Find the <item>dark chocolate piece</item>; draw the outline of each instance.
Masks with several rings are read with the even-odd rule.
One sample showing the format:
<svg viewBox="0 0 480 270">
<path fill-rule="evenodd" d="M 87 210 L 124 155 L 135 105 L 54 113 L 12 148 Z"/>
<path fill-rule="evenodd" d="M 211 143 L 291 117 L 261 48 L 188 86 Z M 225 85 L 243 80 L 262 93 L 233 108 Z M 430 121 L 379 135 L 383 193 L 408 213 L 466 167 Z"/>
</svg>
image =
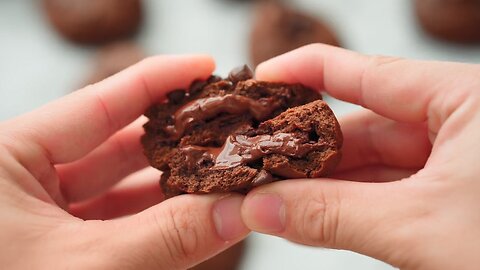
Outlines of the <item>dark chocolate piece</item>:
<svg viewBox="0 0 480 270">
<path fill-rule="evenodd" d="M 275 179 L 270 173 L 265 170 L 261 170 L 258 174 L 252 181 L 252 186 L 255 187 L 273 182 Z"/>
<path fill-rule="evenodd" d="M 152 166 L 164 171 L 161 181 L 162 189 L 168 198 L 182 193 L 239 192 L 246 192 L 256 186 L 288 178 L 300 178 L 319 177 L 330 173 L 339 161 L 342 138 L 340 128 L 332 112 L 317 92 L 298 84 L 271 83 L 252 80 L 248 70 L 242 68 L 230 74 L 227 80 L 210 79 L 211 83 L 194 82 L 188 92 L 179 91 L 168 96 L 168 102 L 152 106 L 146 114 L 150 121 L 145 126 L 146 133 L 142 140 L 146 154 Z"/>
<path fill-rule="evenodd" d="M 182 89 L 178 89 L 172 91 L 167 94 L 168 101 L 173 104 L 178 104 L 185 98 L 186 94 L 186 90 Z"/>
<path fill-rule="evenodd" d="M 243 81 L 254 78 L 253 77 L 253 73 L 251 69 L 246 65 L 236 68 L 229 73 L 228 79 L 233 82 Z"/>
</svg>

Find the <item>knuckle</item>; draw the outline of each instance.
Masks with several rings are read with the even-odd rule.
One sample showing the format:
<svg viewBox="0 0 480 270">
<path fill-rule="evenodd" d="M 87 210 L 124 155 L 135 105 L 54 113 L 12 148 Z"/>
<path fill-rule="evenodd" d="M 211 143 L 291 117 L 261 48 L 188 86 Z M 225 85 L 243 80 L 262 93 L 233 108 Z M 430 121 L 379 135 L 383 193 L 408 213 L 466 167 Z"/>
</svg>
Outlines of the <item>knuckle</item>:
<svg viewBox="0 0 480 270">
<path fill-rule="evenodd" d="M 397 57 L 388 56 L 380 55 L 375 55 L 370 57 L 370 67 L 374 69 L 378 69 L 383 68 L 390 65 L 391 64 L 399 62 L 399 61 L 403 61 L 403 58 Z"/>
<path fill-rule="evenodd" d="M 180 208 L 172 208 L 168 210 L 167 219 L 159 217 L 160 221 L 162 227 L 160 231 L 162 235 L 163 244 L 171 258 L 170 258 L 173 263 L 181 263 L 183 264 L 187 261 L 193 260 L 194 257 L 199 248 L 202 223 L 195 218 L 194 210 L 188 207 L 184 207 Z"/>
<path fill-rule="evenodd" d="M 298 220 L 299 224 L 295 224 L 302 242 L 315 245 L 328 246 L 336 246 L 339 221 L 339 200 L 334 197 L 328 197 L 323 193 L 321 194 L 316 194 L 313 198 L 308 200 L 300 207 L 297 209 L 304 209 L 300 213 Z"/>
<path fill-rule="evenodd" d="M 109 134 L 112 134 L 122 127 L 122 125 L 113 118 L 107 102 L 104 96 L 101 91 L 95 91 L 95 90 L 90 92 L 90 93 L 95 101 L 96 105 L 96 108 L 101 116 L 104 118 L 105 126 L 107 126 L 109 131 Z"/>
</svg>

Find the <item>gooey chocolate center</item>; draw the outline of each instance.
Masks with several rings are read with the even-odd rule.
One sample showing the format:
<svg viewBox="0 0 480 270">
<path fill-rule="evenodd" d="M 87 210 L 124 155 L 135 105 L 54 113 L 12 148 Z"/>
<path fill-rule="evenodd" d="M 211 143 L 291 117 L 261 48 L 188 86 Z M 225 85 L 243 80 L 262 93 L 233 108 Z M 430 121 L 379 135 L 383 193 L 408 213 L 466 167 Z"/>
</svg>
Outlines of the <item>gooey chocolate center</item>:
<svg viewBox="0 0 480 270">
<path fill-rule="evenodd" d="M 271 135 L 258 135 L 253 137 L 249 137 L 244 135 L 230 135 L 222 147 L 187 146 L 179 149 L 185 154 L 188 167 L 193 168 L 207 161 L 214 161 L 212 169 L 226 169 L 250 163 L 270 154 L 277 154 L 300 158 L 312 151 L 321 149 L 326 145 L 318 142 L 309 142 L 306 138 L 290 133 L 278 133 Z"/>
<path fill-rule="evenodd" d="M 254 162 L 270 154 L 278 154 L 297 158 L 301 158 L 313 151 L 323 149 L 326 144 L 319 142 L 312 142 L 300 134 L 278 132 L 272 135 L 259 135 L 251 137 L 243 135 L 229 135 L 222 147 L 187 146 L 179 149 L 186 157 L 186 165 L 191 169 L 208 162 L 211 169 L 226 169 Z M 173 115 L 174 124 L 168 126 L 164 129 L 175 139 L 180 139 L 191 124 L 198 121 L 202 121 L 210 119 L 221 113 L 237 115 L 248 113 L 258 121 L 264 121 L 270 117 L 279 104 L 271 98 L 261 98 L 257 100 L 241 95 L 231 94 L 204 98 L 191 101 L 180 107 Z M 252 71 L 244 66 L 229 74 L 229 82 L 234 83 L 252 78 Z M 257 182 L 270 181 L 271 175 L 262 169 Z"/>
<path fill-rule="evenodd" d="M 166 127 L 166 131 L 174 138 L 179 139 L 184 133 L 187 127 L 192 123 L 196 121 L 207 120 L 223 112 L 231 114 L 239 115 L 243 113 L 249 113 L 257 120 L 261 121 L 267 119 L 276 108 L 278 106 L 273 102 L 271 98 L 263 98 L 256 100 L 240 95 L 230 94 L 222 96 L 217 96 L 199 99 L 189 102 L 177 110 L 173 117 L 175 124 Z"/>
</svg>

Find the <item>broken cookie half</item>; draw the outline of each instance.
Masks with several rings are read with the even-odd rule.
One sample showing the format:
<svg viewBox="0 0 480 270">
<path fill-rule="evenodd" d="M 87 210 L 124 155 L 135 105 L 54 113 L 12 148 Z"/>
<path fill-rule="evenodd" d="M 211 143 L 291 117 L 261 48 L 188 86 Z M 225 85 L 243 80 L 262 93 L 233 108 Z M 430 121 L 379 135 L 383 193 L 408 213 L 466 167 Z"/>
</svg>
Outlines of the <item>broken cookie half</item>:
<svg viewBox="0 0 480 270">
<path fill-rule="evenodd" d="M 144 126 L 146 134 L 141 138 L 145 153 L 152 166 L 163 171 L 160 183 L 164 192 L 167 197 L 185 193 L 246 192 L 257 186 L 279 180 L 297 178 L 309 178 L 325 176 L 333 171 L 341 158 L 342 135 L 339 125 L 333 113 L 318 92 L 301 85 L 259 81 L 252 79 L 252 72 L 245 66 L 231 72 L 226 80 L 212 75 L 207 81 L 195 81 L 188 90 L 176 90 L 169 93 L 165 102 L 153 106 L 146 112 L 149 122 Z"/>
</svg>

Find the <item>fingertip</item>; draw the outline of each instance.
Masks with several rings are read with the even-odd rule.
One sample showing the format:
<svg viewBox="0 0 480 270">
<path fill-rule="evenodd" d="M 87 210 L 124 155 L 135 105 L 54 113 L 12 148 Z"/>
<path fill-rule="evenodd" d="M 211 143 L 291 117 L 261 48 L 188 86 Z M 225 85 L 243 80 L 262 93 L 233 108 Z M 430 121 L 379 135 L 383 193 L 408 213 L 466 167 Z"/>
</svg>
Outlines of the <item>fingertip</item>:
<svg viewBox="0 0 480 270">
<path fill-rule="evenodd" d="M 148 57 L 144 59 L 137 64 L 148 70 L 153 69 L 159 66 L 164 66 L 168 63 L 173 68 L 177 66 L 181 66 L 186 71 L 192 71 L 204 77 L 211 74 L 215 69 L 216 65 L 214 60 L 211 55 L 205 54 L 181 54 L 177 55 L 156 55 Z"/>
<path fill-rule="evenodd" d="M 273 58 L 261 63 L 256 67 L 255 72 L 255 78 L 259 80 L 266 81 L 275 81 L 282 76 L 279 76 L 279 72 L 277 63 L 280 56 L 277 57 Z"/>
<path fill-rule="evenodd" d="M 200 69 L 204 74 L 208 76 L 209 75 L 215 70 L 216 66 L 216 65 L 215 61 L 211 55 L 205 54 L 196 54 L 192 55 L 181 55 L 177 56 L 180 57 L 185 58 L 192 61 L 192 67 L 190 68 Z"/>
<path fill-rule="evenodd" d="M 204 54 L 180 54 L 178 55 L 157 55 L 148 57 L 125 71 L 127 74 L 118 75 L 112 76 L 117 79 L 124 78 L 137 78 L 136 82 L 145 85 L 146 92 L 150 95 L 150 100 L 157 101 L 162 100 L 168 92 L 177 89 L 187 89 L 194 80 L 204 80 L 208 78 L 215 69 L 215 61 L 210 55 Z"/>
<path fill-rule="evenodd" d="M 182 211 L 185 213 L 195 213 L 195 217 L 190 217 L 202 222 L 195 224 L 191 223 L 191 225 L 202 225 L 211 224 L 211 226 L 205 226 L 213 229 L 211 232 L 204 232 L 205 236 L 208 236 L 211 241 L 218 242 L 235 242 L 240 240 L 246 236 L 250 231 L 245 225 L 241 217 L 241 207 L 245 196 L 235 193 L 227 194 L 186 194 L 174 197 L 167 200 L 158 206 L 158 208 L 169 209 L 175 209 L 175 211 Z"/>
<path fill-rule="evenodd" d="M 200 54 L 196 56 L 198 57 L 204 61 L 209 63 L 213 71 L 214 68 L 215 70 L 216 64 L 216 63 L 214 59 L 211 55 L 207 54 Z"/>
<path fill-rule="evenodd" d="M 241 211 L 243 220 L 248 228 L 257 232 L 271 234 L 278 234 L 285 230 L 286 214 L 286 210 L 283 198 L 279 194 L 268 191 L 253 191 L 246 196 Z"/>
<path fill-rule="evenodd" d="M 241 215 L 241 208 L 244 198 L 245 197 L 237 194 L 232 194 L 219 198 L 214 204 L 212 210 L 213 221 L 215 226 L 218 236 L 225 241 L 229 241 L 241 238 L 250 232 L 243 222 Z"/>
<path fill-rule="evenodd" d="M 258 65 L 256 69 L 256 78 L 260 80 L 269 81 L 280 81 L 288 83 L 300 83 L 309 84 L 308 77 L 312 74 L 318 74 L 317 69 L 318 67 L 322 68 L 322 63 L 316 60 L 320 59 L 317 54 L 332 50 L 339 49 L 335 47 L 323 44 L 314 43 L 312 44 L 306 45 L 272 58 Z"/>
</svg>

